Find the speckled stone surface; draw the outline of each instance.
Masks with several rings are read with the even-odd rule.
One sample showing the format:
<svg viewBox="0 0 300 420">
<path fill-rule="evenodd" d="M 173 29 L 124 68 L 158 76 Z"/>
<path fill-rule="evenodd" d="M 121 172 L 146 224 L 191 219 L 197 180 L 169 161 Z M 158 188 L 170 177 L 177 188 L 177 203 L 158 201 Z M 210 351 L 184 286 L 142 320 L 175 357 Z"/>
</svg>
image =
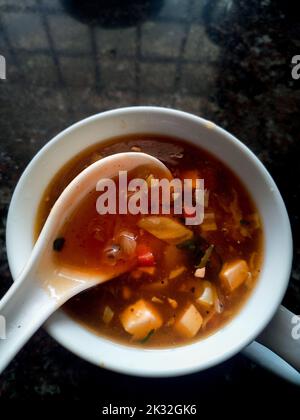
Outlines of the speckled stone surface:
<svg viewBox="0 0 300 420">
<path fill-rule="evenodd" d="M 291 57 L 300 53 L 300 27 L 295 3 L 277 0 L 175 0 L 131 1 L 0 0 L 0 52 L 7 60 L 7 80 L 0 80 L 0 209 L 1 213 L 0 244 L 1 248 L 0 295 L 12 284 L 5 251 L 5 221 L 11 196 L 20 175 L 35 153 L 54 135 L 72 123 L 93 113 L 127 105 L 158 105 L 178 108 L 211 119 L 233 133 L 254 151 L 271 173 L 280 188 L 288 209 L 294 234 L 294 262 L 289 288 L 283 303 L 300 315 L 300 226 L 299 222 L 300 138 L 300 82 L 291 78 Z M 209 396 L 235 393 L 250 394 L 252 402 L 267 389 L 285 400 L 299 395 L 299 391 L 239 355 L 206 372 L 173 379 L 146 379 L 123 376 L 93 366 L 71 354 L 41 330 L 31 340 L 10 365 L 0 379 L 0 400 L 90 400 L 99 403 L 121 398 L 131 401 L 139 399 L 198 403 Z"/>
</svg>

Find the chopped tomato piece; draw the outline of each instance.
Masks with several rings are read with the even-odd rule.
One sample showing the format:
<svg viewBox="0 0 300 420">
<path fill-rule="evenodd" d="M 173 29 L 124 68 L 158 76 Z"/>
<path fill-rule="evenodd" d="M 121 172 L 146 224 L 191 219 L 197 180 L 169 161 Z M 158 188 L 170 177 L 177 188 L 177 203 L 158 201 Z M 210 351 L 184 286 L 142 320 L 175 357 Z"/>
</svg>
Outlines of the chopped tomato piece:
<svg viewBox="0 0 300 420">
<path fill-rule="evenodd" d="M 150 248 L 146 245 L 138 245 L 137 250 L 137 256 L 138 264 L 139 266 L 150 267 L 155 265 L 155 259 L 153 254 Z"/>
</svg>

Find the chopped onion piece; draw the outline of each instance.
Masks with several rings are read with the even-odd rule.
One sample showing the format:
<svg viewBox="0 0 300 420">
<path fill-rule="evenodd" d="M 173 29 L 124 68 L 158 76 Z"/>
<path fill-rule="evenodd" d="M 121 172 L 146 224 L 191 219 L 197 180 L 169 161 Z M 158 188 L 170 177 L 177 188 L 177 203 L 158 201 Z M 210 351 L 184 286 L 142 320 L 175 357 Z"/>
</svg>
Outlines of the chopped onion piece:
<svg viewBox="0 0 300 420">
<path fill-rule="evenodd" d="M 173 309 L 175 309 L 179 306 L 178 305 L 177 301 L 171 298 L 166 299 L 168 300 L 168 302 Z"/>
<path fill-rule="evenodd" d="M 162 299 L 158 298 L 155 296 L 151 298 L 151 301 L 154 303 L 158 303 L 163 304 L 164 303 Z"/>
<path fill-rule="evenodd" d="M 132 152 L 141 152 L 142 148 L 141 150 L 141 147 L 137 146 L 132 146 L 131 149 Z"/>
<path fill-rule="evenodd" d="M 205 274 L 206 268 L 204 267 L 200 268 L 197 268 L 194 274 L 195 277 L 200 278 L 204 278 L 205 276 Z"/>
<path fill-rule="evenodd" d="M 179 267 L 171 271 L 169 275 L 169 279 L 173 279 L 177 277 L 183 273 L 186 269 L 186 267 L 182 266 L 180 267 Z"/>
</svg>

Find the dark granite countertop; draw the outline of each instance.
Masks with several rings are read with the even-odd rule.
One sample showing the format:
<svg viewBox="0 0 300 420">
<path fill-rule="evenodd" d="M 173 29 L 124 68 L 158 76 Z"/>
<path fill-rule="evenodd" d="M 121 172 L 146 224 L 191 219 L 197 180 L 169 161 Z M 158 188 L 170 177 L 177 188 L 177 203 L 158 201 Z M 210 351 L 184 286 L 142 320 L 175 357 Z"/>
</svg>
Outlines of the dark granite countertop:
<svg viewBox="0 0 300 420">
<path fill-rule="evenodd" d="M 300 159 L 300 80 L 293 80 L 291 73 L 291 58 L 300 52 L 300 26 L 295 2 L 275 0 L 130 0 L 126 1 L 32 0 L 0 0 L 0 52 L 7 60 L 7 80 L 0 80 L 0 182 L 1 240 L 0 295 L 12 284 L 5 251 L 5 221 L 11 196 L 20 175 L 35 153 L 59 131 L 76 121 L 97 112 L 127 105 L 158 105 L 178 108 L 211 119 L 234 134 L 250 147 L 266 166 L 276 181 L 287 205 L 294 233 L 294 263 L 289 287 L 284 302 L 289 309 L 300 315 L 300 226 L 299 221 Z M 251 400 L 267 389 L 291 399 L 298 390 L 239 355 L 206 372 L 173 379 L 152 379 L 132 378 L 97 368 L 78 358 L 60 346 L 41 329 L 30 341 L 6 370 L 0 380 L 0 400 L 92 400 L 98 402 L 124 398 L 131 402 L 134 398 L 152 399 L 199 402 L 199 398 L 226 392 L 251 392 Z"/>
</svg>

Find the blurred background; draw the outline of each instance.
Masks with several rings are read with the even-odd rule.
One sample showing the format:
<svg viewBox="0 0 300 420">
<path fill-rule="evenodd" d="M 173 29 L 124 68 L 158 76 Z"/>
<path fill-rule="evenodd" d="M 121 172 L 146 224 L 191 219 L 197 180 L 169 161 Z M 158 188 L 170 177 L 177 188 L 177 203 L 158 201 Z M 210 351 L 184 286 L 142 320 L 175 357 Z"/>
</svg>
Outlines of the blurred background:
<svg viewBox="0 0 300 420">
<path fill-rule="evenodd" d="M 293 80 L 291 73 L 293 56 L 300 53 L 300 26 L 295 2 L 280 0 L 60 0 L 0 0 L 0 54 L 6 58 L 6 80 L 0 80 L 0 209 L 1 217 L 0 238 L 1 254 L 0 277 L 0 296 L 4 293 L 12 282 L 5 255 L 5 222 L 11 195 L 20 175 L 35 153 L 52 137 L 67 126 L 89 115 L 113 108 L 134 105 L 154 105 L 178 108 L 212 120 L 230 131 L 251 148 L 269 169 L 279 187 L 287 205 L 292 224 L 295 244 L 294 262 L 289 288 L 284 301 L 288 308 L 300 315 L 300 227 L 299 222 L 300 136 L 300 80 Z M 182 402 L 199 400 L 217 393 L 247 393 L 251 389 L 251 398 L 262 396 L 266 388 L 289 398 L 300 393 L 295 388 L 270 374 L 240 355 L 206 372 L 175 379 L 150 379 L 132 378 L 112 373 L 92 366 L 66 351 L 41 330 L 33 338 L 4 373 L 0 381 L 0 400 L 80 400 L 107 401 L 124 398 L 132 402 L 136 399 L 160 399 L 167 403 L 173 400 Z"/>
</svg>

